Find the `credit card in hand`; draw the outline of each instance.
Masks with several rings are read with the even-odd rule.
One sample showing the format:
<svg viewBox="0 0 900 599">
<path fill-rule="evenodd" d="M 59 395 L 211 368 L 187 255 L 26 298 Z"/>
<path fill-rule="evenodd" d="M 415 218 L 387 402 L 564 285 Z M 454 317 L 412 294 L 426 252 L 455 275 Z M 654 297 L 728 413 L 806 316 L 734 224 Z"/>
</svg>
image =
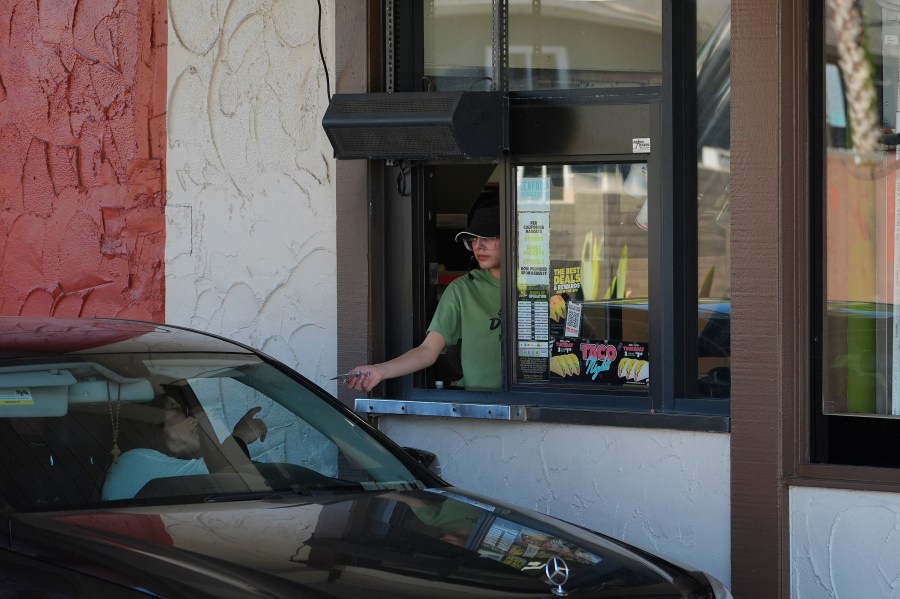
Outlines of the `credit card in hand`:
<svg viewBox="0 0 900 599">
<path fill-rule="evenodd" d="M 358 378 L 363 374 L 358 371 L 354 373 L 350 373 L 340 374 L 336 376 L 331 378 L 330 380 L 339 380 L 346 381 L 346 380 L 354 377 Z"/>
</svg>

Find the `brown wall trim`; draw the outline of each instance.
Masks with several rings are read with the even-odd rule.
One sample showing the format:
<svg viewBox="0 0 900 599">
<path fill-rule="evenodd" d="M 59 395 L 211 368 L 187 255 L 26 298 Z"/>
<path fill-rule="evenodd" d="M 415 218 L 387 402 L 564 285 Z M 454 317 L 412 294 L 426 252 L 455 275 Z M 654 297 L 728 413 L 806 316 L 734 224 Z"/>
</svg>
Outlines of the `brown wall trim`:
<svg viewBox="0 0 900 599">
<path fill-rule="evenodd" d="M 862 467 L 839 465 L 815 464 L 799 464 L 796 468 L 793 475 L 787 482 L 793 486 L 820 487 L 889 492 L 900 493 L 900 470 L 895 469 Z"/>
<path fill-rule="evenodd" d="M 732 283 L 733 287 L 732 356 L 732 586 L 735 597 L 765 597 L 774 599 L 790 597 L 789 515 L 787 474 L 794 469 L 798 455 L 796 421 L 797 406 L 806 393 L 807 286 L 806 171 L 807 8 L 803 0 L 759 0 L 732 3 Z"/>
<path fill-rule="evenodd" d="M 369 361 L 371 341 L 379 331 L 373 331 L 372 323 L 379 320 L 371 318 L 370 299 L 373 281 L 370 271 L 371 235 L 370 222 L 369 162 L 364 160 L 336 161 L 336 258 L 337 293 L 336 302 L 338 339 L 337 346 L 337 367 L 339 372 Z M 336 0 L 334 4 L 335 32 L 335 93 L 354 93 L 372 91 L 380 86 L 381 44 L 380 1 Z M 339 385 L 338 398 L 351 408 L 357 394 Z"/>
</svg>

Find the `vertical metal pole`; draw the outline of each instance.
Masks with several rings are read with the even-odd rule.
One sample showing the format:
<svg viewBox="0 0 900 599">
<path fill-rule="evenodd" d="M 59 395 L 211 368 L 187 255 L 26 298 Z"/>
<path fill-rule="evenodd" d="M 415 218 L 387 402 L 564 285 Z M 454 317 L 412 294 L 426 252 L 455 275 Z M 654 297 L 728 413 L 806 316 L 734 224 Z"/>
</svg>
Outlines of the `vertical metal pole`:
<svg viewBox="0 0 900 599">
<path fill-rule="evenodd" d="M 393 0 L 388 0 L 384 5 L 385 14 L 384 17 L 385 28 L 384 35 L 384 50 L 385 54 L 384 58 L 385 70 L 385 91 L 391 93 L 395 91 L 395 33 L 394 4 Z"/>
<path fill-rule="evenodd" d="M 508 101 L 509 82 L 508 77 L 508 0 L 493 0 L 492 11 L 492 73 L 490 91 L 501 91 L 503 122 L 503 151 L 509 151 L 509 126 L 507 116 L 509 112 Z"/>
<path fill-rule="evenodd" d="M 541 73 L 543 66 L 541 60 L 543 52 L 542 45 L 542 30 L 541 26 L 542 8 L 541 0 L 532 0 L 532 60 L 531 65 L 528 65 L 531 71 L 527 80 L 534 82 L 534 73 Z"/>
<path fill-rule="evenodd" d="M 491 91 L 501 91 L 505 95 L 508 91 L 508 11 L 507 0 L 493 0 L 492 11 L 492 40 Z"/>
</svg>

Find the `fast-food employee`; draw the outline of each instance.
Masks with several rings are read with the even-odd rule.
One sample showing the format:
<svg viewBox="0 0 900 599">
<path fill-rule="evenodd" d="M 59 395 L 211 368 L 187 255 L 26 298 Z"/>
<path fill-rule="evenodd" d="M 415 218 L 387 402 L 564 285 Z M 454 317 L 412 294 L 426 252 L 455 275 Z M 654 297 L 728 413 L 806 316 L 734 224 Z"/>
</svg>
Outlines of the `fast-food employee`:
<svg viewBox="0 0 900 599">
<path fill-rule="evenodd" d="M 452 346 L 461 340 L 461 361 L 463 376 L 456 384 L 470 390 L 499 390 L 501 386 L 501 334 L 500 321 L 501 291 L 499 201 L 496 193 L 485 192 L 470 210 L 467 227 L 454 238 L 472 252 L 479 267 L 452 281 L 441 297 L 425 338 L 420 345 L 393 359 L 382 363 L 356 366 L 349 371 L 346 383 L 350 388 L 368 392 L 383 380 L 407 375 L 431 366 L 447 346 Z"/>
</svg>

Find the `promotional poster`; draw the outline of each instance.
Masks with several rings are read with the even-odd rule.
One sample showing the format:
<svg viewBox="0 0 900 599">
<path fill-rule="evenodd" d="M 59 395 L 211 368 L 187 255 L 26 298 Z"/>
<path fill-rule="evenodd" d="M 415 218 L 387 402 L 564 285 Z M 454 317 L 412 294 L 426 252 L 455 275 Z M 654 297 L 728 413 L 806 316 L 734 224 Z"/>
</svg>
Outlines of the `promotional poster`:
<svg viewBox="0 0 900 599">
<path fill-rule="evenodd" d="M 550 379 L 563 379 L 573 381 L 619 386 L 645 386 L 649 384 L 649 356 L 647 343 L 617 342 L 579 338 L 558 338 L 551 341 L 550 356 Z"/>
</svg>

